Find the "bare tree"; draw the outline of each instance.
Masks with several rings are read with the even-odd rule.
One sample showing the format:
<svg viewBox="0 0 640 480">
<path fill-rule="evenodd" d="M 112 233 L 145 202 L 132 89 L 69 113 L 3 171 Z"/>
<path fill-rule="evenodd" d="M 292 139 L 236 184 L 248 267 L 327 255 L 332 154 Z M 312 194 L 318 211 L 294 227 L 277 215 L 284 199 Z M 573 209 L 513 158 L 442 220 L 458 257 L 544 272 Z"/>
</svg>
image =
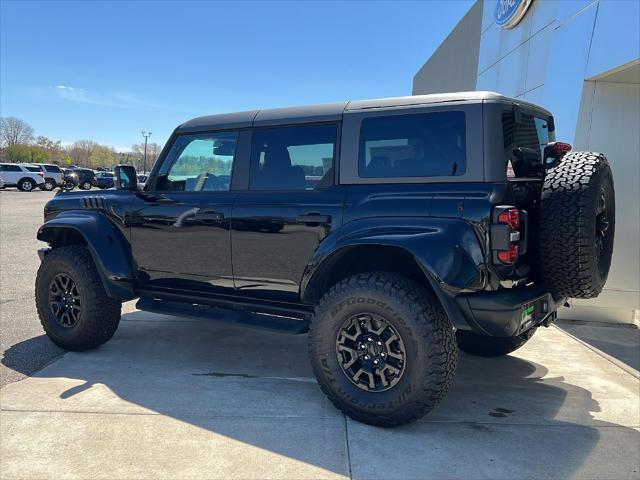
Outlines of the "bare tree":
<svg viewBox="0 0 640 480">
<path fill-rule="evenodd" d="M 2 117 L 0 120 L 0 145 L 3 147 L 9 147 L 17 145 L 28 144 L 33 140 L 34 132 L 33 128 L 25 122 L 15 117 Z"/>
<path fill-rule="evenodd" d="M 72 160 L 73 164 L 85 167 L 90 167 L 90 161 L 91 155 L 98 144 L 96 142 L 89 140 L 78 140 L 71 145 L 65 148 L 66 152 Z"/>
<path fill-rule="evenodd" d="M 162 146 L 156 143 L 148 143 L 147 146 L 147 162 L 146 162 L 148 170 L 150 170 L 152 166 L 160 155 L 162 148 Z M 144 151 L 144 143 L 139 144 L 132 145 L 132 150 L 136 157 L 140 160 L 137 162 L 136 169 L 140 170 L 142 167 Z"/>
</svg>

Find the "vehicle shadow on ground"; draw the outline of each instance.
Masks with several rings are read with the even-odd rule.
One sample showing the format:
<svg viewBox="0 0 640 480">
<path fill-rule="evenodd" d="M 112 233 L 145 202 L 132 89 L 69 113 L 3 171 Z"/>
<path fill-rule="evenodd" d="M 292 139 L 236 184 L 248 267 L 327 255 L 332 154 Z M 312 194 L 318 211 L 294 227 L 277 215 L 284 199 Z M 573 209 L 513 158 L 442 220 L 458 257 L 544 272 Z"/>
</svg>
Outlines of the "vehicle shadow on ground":
<svg viewBox="0 0 640 480">
<path fill-rule="evenodd" d="M 160 414 L 243 443 L 347 476 L 352 465 L 354 476 L 379 478 L 421 476 L 428 472 L 439 472 L 449 477 L 464 477 L 473 461 L 481 461 L 477 477 L 540 477 L 553 471 L 553 477 L 566 478 L 577 472 L 601 440 L 599 427 L 620 425 L 596 420 L 592 414 L 601 410 L 590 391 L 565 381 L 563 377 L 543 378 L 549 372 L 544 366 L 515 356 L 485 359 L 462 355 L 454 387 L 434 413 L 414 424 L 394 429 L 379 429 L 350 421 L 345 424 L 344 417 L 326 399 L 315 382 L 307 358 L 306 335 L 291 336 L 209 322 L 193 321 L 138 312 L 126 314 L 114 339 L 96 350 L 80 353 L 70 352 L 34 376 L 61 379 L 56 390 L 20 396 L 21 406 L 3 400 L 4 409 Z M 375 460 L 375 473 L 360 465 L 358 457 L 374 458 L 383 452 L 381 445 L 398 444 L 399 449 L 391 458 Z M 29 348 L 29 343 L 42 341 L 41 336 L 16 345 L 7 350 L 2 362 L 11 368 L 13 356 Z M 542 437 L 536 428 L 569 426 L 575 429 L 547 428 Z M 21 387 L 15 383 L 10 391 L 15 393 Z M 639 433 L 628 429 L 633 440 Z M 345 436 L 350 441 L 348 458 Z"/>
</svg>

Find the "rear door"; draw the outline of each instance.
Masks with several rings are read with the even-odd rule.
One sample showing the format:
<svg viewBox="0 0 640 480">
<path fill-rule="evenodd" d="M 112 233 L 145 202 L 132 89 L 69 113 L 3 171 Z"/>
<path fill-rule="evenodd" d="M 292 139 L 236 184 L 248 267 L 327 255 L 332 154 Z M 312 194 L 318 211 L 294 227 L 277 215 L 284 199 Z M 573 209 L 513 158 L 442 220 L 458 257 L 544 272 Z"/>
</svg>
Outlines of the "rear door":
<svg viewBox="0 0 640 480">
<path fill-rule="evenodd" d="M 253 132 L 248 190 L 239 194 L 234 205 L 232 228 L 233 270 L 236 287 L 251 296 L 267 295 L 271 298 L 279 297 L 283 300 L 299 301 L 299 283 L 310 259 L 319 245 L 330 233 L 341 225 L 346 188 L 334 184 L 334 166 L 337 156 L 338 135 L 340 124 L 335 123 L 255 128 Z"/>
<path fill-rule="evenodd" d="M 132 248 L 138 279 L 146 287 L 191 291 L 222 290 L 233 287 L 229 230 L 232 206 L 236 194 L 231 187 L 232 173 L 240 152 L 240 146 L 244 136 L 239 130 L 228 130 L 178 135 L 164 158 L 156 176 L 141 195 L 145 205 L 134 213 L 131 224 Z"/>
<path fill-rule="evenodd" d="M 17 165 L 8 164 L 0 165 L 0 175 L 2 175 L 5 184 L 15 185 L 20 179 L 23 175 L 22 169 Z"/>
</svg>

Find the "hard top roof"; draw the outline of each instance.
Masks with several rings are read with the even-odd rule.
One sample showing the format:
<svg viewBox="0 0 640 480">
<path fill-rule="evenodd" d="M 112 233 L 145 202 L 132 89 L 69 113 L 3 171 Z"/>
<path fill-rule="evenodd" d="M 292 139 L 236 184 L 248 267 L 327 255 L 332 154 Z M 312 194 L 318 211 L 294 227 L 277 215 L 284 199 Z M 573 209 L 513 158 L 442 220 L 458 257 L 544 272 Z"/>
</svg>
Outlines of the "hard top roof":
<svg viewBox="0 0 640 480">
<path fill-rule="evenodd" d="M 521 100 L 510 98 L 494 92 L 479 91 L 461 92 L 397 97 L 377 99 L 349 101 L 336 103 L 270 109 L 254 110 L 197 117 L 182 124 L 176 130 L 180 132 L 192 132 L 213 129 L 223 129 L 246 128 L 253 126 L 266 126 L 286 123 L 291 124 L 307 122 L 318 122 L 339 120 L 344 112 L 366 110 L 370 109 L 432 104 L 451 102 L 481 102 L 489 100 L 500 101 L 513 101 L 540 109 L 542 108 Z"/>
</svg>

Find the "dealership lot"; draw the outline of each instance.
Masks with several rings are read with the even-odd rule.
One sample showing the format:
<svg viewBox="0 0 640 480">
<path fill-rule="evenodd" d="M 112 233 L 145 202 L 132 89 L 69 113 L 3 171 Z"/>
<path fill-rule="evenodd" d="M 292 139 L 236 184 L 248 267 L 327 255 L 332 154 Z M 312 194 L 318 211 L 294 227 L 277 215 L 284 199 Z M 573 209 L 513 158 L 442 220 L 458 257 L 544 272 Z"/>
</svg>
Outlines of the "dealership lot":
<svg viewBox="0 0 640 480">
<path fill-rule="evenodd" d="M 568 334 L 561 328 L 541 329 L 531 341 L 514 355 L 493 359 L 462 356 L 455 384 L 443 403 L 429 416 L 412 425 L 394 429 L 373 428 L 347 419 L 327 401 L 316 385 L 306 355 L 306 338 L 238 328 L 213 321 L 197 321 L 138 312 L 129 301 L 116 337 L 95 351 L 66 354 L 44 338 L 33 306 L 33 283 L 38 265 L 36 232 L 42 220 L 42 206 L 51 193 L 0 192 L 0 253 L 2 364 L 0 470 L 2 478 L 535 478 L 639 478 L 640 466 L 640 384 L 636 360 L 638 330 L 572 325 Z M 586 337 L 599 339 L 599 344 L 581 342 Z M 625 353 L 621 363 L 614 353 L 621 348 Z"/>
</svg>

